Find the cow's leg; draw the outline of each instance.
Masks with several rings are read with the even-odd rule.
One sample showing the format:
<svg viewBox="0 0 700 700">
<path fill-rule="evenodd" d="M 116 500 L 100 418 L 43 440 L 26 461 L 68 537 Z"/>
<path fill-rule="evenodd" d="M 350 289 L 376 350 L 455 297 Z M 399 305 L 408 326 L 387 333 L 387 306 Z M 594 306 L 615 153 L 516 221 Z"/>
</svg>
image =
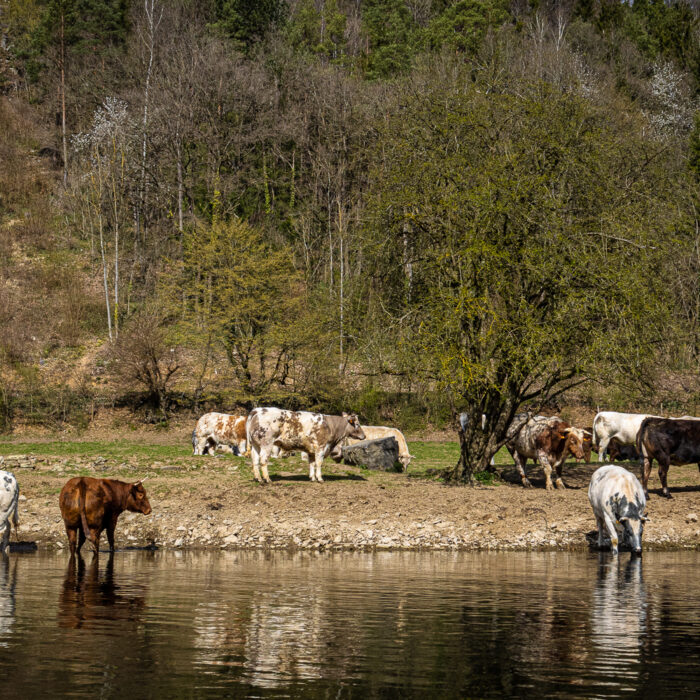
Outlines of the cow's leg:
<svg viewBox="0 0 700 700">
<path fill-rule="evenodd" d="M 77 553 L 79 557 L 80 555 L 80 551 L 83 545 L 86 540 L 86 536 L 81 527 L 79 527 L 78 530 L 78 534 Z"/>
<path fill-rule="evenodd" d="M 512 458 L 513 457 L 515 464 L 520 474 L 522 483 L 524 487 L 529 488 L 533 487 L 531 483 L 526 476 L 525 469 L 527 462 L 527 457 L 523 457 L 516 451 L 511 453 Z"/>
<path fill-rule="evenodd" d="M 566 487 L 563 481 L 562 477 L 562 473 L 564 460 L 563 459 L 555 466 L 557 477 L 555 483 L 556 488 L 561 489 L 565 489 Z"/>
<path fill-rule="evenodd" d="M 268 471 L 268 464 L 270 452 L 270 448 L 266 448 L 263 446 L 261 446 L 260 451 L 260 466 L 262 473 L 262 479 L 264 483 L 271 483 Z"/>
<path fill-rule="evenodd" d="M 117 522 L 118 516 L 114 516 L 110 521 L 107 526 L 107 536 L 109 545 L 109 549 L 112 554 L 115 551 L 114 540 L 114 535 Z"/>
<path fill-rule="evenodd" d="M 93 548 L 95 556 L 97 556 L 99 552 L 99 541 L 101 533 L 101 529 L 97 528 L 90 527 L 87 535 L 87 539 Z"/>
<path fill-rule="evenodd" d="M 610 440 L 610 437 L 606 437 L 601 439 L 598 445 L 598 461 L 600 462 L 604 461 L 604 456 L 606 452 L 608 444 Z"/>
<path fill-rule="evenodd" d="M 65 526 L 66 532 L 69 544 L 69 548 L 71 557 L 74 557 L 77 550 L 79 553 L 79 547 L 77 543 L 78 535 L 78 531 L 82 536 L 82 530 L 80 527 L 76 528 L 70 527 L 67 525 Z M 84 542 L 84 535 L 82 538 Z"/>
<path fill-rule="evenodd" d="M 316 481 L 315 468 L 315 462 L 316 456 L 314 453 L 310 453 L 302 452 L 302 460 L 305 453 L 306 455 L 306 461 L 308 461 L 309 467 L 309 477 L 311 481 Z"/>
<path fill-rule="evenodd" d="M 606 528 L 610 537 L 611 545 L 611 550 L 613 554 L 618 555 L 618 533 L 614 523 L 610 516 L 606 513 L 604 517 Z"/>
<path fill-rule="evenodd" d="M 542 467 L 545 475 L 545 486 L 547 490 L 553 490 L 554 487 L 551 476 L 552 472 L 552 466 L 549 460 L 548 456 L 543 450 L 539 450 L 537 454 L 537 460 Z"/>
<path fill-rule="evenodd" d="M 237 447 L 239 455 L 239 456 L 243 456 L 246 455 L 247 444 L 247 440 L 241 440 L 237 442 Z"/>
<path fill-rule="evenodd" d="M 667 480 L 667 476 L 670 463 L 670 460 L 662 459 L 664 460 L 658 460 L 659 462 L 658 474 L 661 482 L 662 488 L 662 496 L 670 499 L 672 496 L 668 489 Z"/>
<path fill-rule="evenodd" d="M 205 455 L 207 451 L 208 439 L 206 438 L 198 438 L 196 443 L 195 454 L 198 455 Z"/>
<path fill-rule="evenodd" d="M 324 451 L 320 451 L 316 453 L 314 462 L 315 466 L 315 473 L 317 482 L 323 482 L 322 474 L 321 469 L 324 457 Z"/>
<path fill-rule="evenodd" d="M 606 526 L 604 519 L 596 515 L 596 520 L 598 532 L 598 548 L 601 549 L 604 547 L 605 536 Z"/>
<path fill-rule="evenodd" d="M 251 457 L 254 475 L 254 479 L 258 482 L 261 482 L 261 477 L 259 468 L 260 456 L 259 447 L 252 446 L 251 449 Z"/>
<path fill-rule="evenodd" d="M 9 552 L 10 530 L 11 528 L 9 519 L 3 524 L 2 536 L 0 540 L 0 554 L 5 555 Z"/>
</svg>

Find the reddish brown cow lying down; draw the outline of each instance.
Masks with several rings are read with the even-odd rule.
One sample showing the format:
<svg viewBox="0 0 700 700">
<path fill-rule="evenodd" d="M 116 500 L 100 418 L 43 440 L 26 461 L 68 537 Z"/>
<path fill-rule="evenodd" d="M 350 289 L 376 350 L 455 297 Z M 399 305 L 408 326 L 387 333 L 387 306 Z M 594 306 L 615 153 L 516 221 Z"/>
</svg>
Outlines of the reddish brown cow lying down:
<svg viewBox="0 0 700 700">
<path fill-rule="evenodd" d="M 102 531 L 106 528 L 110 551 L 114 551 L 114 532 L 119 515 L 124 511 L 139 512 L 147 515 L 151 513 L 151 506 L 141 482 L 129 483 L 111 479 L 100 479 L 88 477 L 76 477 L 69 480 L 62 489 L 59 496 L 60 507 L 69 542 L 71 557 L 78 553 L 87 537 L 96 554 L 99 549 L 99 541 Z"/>
</svg>

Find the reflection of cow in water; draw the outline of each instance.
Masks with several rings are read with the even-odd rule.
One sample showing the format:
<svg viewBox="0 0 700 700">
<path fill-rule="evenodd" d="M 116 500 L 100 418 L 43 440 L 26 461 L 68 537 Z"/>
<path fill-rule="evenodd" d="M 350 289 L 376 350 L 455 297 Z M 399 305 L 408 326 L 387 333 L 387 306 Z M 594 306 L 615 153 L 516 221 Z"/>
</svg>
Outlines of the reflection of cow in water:
<svg viewBox="0 0 700 700">
<path fill-rule="evenodd" d="M 110 553 L 104 572 L 100 577 L 99 558 L 93 557 L 88 568 L 82 557 L 70 557 L 59 601 L 59 624 L 63 627 L 78 629 L 85 627 L 98 627 L 104 620 L 122 620 L 137 624 L 145 605 L 145 595 L 126 595 L 119 592 L 120 588 L 114 581 L 114 555 Z"/>
<path fill-rule="evenodd" d="M 591 613 L 591 628 L 594 653 L 592 664 L 600 669 L 609 669 L 611 682 L 618 686 L 619 690 L 636 690 L 638 682 L 642 641 L 647 632 L 646 592 L 642 577 L 642 558 L 631 556 L 624 570 L 618 566 L 618 560 L 603 553 L 599 558 L 598 579 L 594 592 Z"/>
<path fill-rule="evenodd" d="M 11 635 L 15 617 L 15 590 L 17 574 L 16 569 L 17 564 L 16 560 L 11 562 L 7 557 L 0 556 L 0 647 L 8 646 L 8 639 Z"/>
</svg>

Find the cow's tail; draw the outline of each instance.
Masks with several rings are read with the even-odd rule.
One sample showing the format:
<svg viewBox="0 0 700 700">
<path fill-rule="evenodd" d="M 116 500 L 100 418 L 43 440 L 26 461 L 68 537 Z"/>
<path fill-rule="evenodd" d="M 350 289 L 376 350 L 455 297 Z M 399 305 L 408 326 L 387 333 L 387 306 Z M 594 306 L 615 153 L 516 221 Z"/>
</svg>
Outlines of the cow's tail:
<svg viewBox="0 0 700 700">
<path fill-rule="evenodd" d="M 84 480 L 82 478 L 78 484 L 78 503 L 83 531 L 83 533 L 86 539 L 88 538 L 89 530 L 86 514 L 86 489 Z"/>
<path fill-rule="evenodd" d="M 600 419 L 600 414 L 597 414 L 594 419 L 592 428 L 591 445 L 593 450 L 598 454 L 598 437 L 597 424 Z"/>
<path fill-rule="evenodd" d="M 642 469 L 644 465 L 645 461 L 649 456 L 644 443 L 644 435 L 646 431 L 647 425 L 650 419 L 645 417 L 641 424 L 636 437 L 636 447 Z"/>
<path fill-rule="evenodd" d="M 252 447 L 251 436 L 251 426 L 252 420 L 254 413 L 255 408 L 248 416 L 246 420 L 245 432 L 246 434 L 246 450 L 247 454 L 251 454 Z"/>
</svg>

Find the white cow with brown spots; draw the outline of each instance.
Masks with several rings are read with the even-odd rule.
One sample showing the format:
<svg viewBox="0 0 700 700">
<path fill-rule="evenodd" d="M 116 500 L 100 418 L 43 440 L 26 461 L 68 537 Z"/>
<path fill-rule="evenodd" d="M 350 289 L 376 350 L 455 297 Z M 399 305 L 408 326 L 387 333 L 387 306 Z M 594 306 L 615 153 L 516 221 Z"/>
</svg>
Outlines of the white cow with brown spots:
<svg viewBox="0 0 700 700">
<path fill-rule="evenodd" d="M 528 459 L 535 459 L 542 466 L 545 476 L 547 490 L 552 490 L 554 486 L 551 476 L 552 470 L 556 470 L 556 488 L 565 488 L 562 478 L 562 466 L 567 456 L 571 454 L 577 459 L 583 459 L 583 441 L 587 432 L 582 429 L 573 427 L 558 417 L 533 416 L 523 413 L 515 416 L 508 432 L 507 448 L 511 454 L 520 473 L 522 482 L 525 487 L 530 487 L 532 483 L 526 478 L 525 467 Z"/>
<path fill-rule="evenodd" d="M 610 537 L 612 553 L 618 554 L 619 533 L 621 534 L 635 554 L 641 554 L 643 548 L 641 543 L 644 523 L 647 519 L 645 515 L 646 499 L 642 485 L 632 473 L 622 467 L 615 465 L 606 465 L 593 472 L 588 491 L 588 496 L 596 518 L 598 533 L 598 546 L 602 549 L 606 532 Z"/>
<path fill-rule="evenodd" d="M 261 407 L 253 410 L 248 417 L 246 428 L 248 444 L 251 451 L 255 481 L 271 482 L 267 467 L 268 461 L 275 446 L 286 451 L 297 450 L 305 452 L 309 455 L 309 476 L 312 481 L 323 481 L 321 471 L 323 460 L 339 444 L 346 438 L 364 439 L 364 433 L 356 416 L 344 413 L 341 417 L 303 411 L 291 411 L 270 407 Z"/>
<path fill-rule="evenodd" d="M 246 429 L 246 415 L 232 415 L 214 412 L 210 412 L 200 417 L 192 434 L 192 439 L 194 455 L 200 455 L 213 454 L 217 447 L 228 448 L 236 447 L 240 455 L 245 454 L 247 446 Z"/>
<path fill-rule="evenodd" d="M 9 472 L 0 470 L 0 555 L 5 554 L 9 549 L 9 545 L 12 523 L 17 530 L 19 524 L 18 515 L 19 487 L 17 482 L 13 474 Z"/>
</svg>

